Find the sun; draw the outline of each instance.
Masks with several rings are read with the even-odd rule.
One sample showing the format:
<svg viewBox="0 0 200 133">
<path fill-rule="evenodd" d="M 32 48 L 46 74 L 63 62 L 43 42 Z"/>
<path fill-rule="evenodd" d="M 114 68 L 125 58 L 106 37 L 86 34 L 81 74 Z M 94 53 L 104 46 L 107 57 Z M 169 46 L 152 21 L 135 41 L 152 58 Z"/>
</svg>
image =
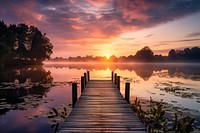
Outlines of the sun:
<svg viewBox="0 0 200 133">
<path fill-rule="evenodd" d="M 111 55 L 108 51 L 106 51 L 101 55 L 105 56 L 109 61 L 109 59 Z"/>
<path fill-rule="evenodd" d="M 111 50 L 102 50 L 100 53 L 100 55 L 106 57 L 106 58 L 108 61 L 113 53 Z"/>
<path fill-rule="evenodd" d="M 109 61 L 110 56 L 111 55 L 106 55 L 106 57 Z"/>
</svg>

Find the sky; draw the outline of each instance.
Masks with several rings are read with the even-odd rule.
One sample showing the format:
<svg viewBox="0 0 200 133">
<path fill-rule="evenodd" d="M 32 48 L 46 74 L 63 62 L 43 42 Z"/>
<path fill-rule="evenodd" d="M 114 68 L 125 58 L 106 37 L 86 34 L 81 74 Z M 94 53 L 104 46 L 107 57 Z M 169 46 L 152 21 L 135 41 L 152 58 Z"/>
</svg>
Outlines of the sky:
<svg viewBox="0 0 200 133">
<path fill-rule="evenodd" d="M 187 47 L 200 47 L 200 0 L 0 0 L 0 20 L 3 20 L 7 24 L 15 24 L 24 23 L 36 26 L 44 33 L 46 33 L 54 47 L 52 57 L 87 56 L 85 55 L 106 56 L 116 55 L 117 57 L 122 56 L 134 55 L 137 51 L 146 46 L 149 46 L 155 54 L 167 55 L 170 49 L 183 49 Z"/>
</svg>

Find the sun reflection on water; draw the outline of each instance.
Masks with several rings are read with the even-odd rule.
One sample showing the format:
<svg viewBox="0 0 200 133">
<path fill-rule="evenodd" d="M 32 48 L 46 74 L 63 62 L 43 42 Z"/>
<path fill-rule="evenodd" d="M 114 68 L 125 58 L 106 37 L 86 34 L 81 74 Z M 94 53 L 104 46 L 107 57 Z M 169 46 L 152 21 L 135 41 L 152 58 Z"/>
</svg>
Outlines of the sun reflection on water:
<svg viewBox="0 0 200 133">
<path fill-rule="evenodd" d="M 129 63 L 123 64 L 115 63 L 117 64 L 107 63 L 74 63 L 76 64 L 64 63 L 60 64 L 56 63 L 57 64 L 45 64 L 43 68 L 38 68 L 15 70 L 11 70 L 1 71 L 0 76 L 0 110 L 2 115 L 0 118 L 0 129 L 6 125 L 2 123 L 8 123 L 12 116 L 13 124 L 8 126 L 11 127 L 16 128 L 12 125 L 17 125 L 18 119 L 23 117 L 24 123 L 31 124 L 27 126 L 37 125 L 38 129 L 46 128 L 46 132 L 52 129 L 48 129 L 49 125 L 45 117 L 39 117 L 40 113 L 43 112 L 51 107 L 56 107 L 63 103 L 67 104 L 71 103 L 71 82 L 78 79 L 80 84 L 80 77 L 87 71 L 90 71 L 91 79 L 111 79 L 111 70 L 121 76 L 121 93 L 124 95 L 125 82 L 130 82 L 131 86 L 130 94 L 132 102 L 136 97 L 148 100 L 151 96 L 155 100 L 160 101 L 161 99 L 169 105 L 186 112 L 200 117 L 200 84 L 200 74 L 199 65 L 194 65 L 152 64 L 137 64 Z M 30 121 L 27 119 L 27 115 L 38 115 L 38 117 Z M 12 128 L 6 129 L 5 128 L 1 131 L 6 132 L 10 131 Z M 18 90 L 12 87 L 19 87 L 24 86 L 26 87 Z M 19 91 L 21 95 L 18 98 L 15 91 Z M 30 84 L 26 86 L 25 82 L 30 79 Z M 20 131 L 21 133 L 24 125 L 20 125 L 21 127 Z M 79 88 L 78 94 L 80 95 L 80 85 L 78 84 Z M 39 128 L 38 123 L 42 123 Z M 47 83 L 45 85 L 42 81 Z M 20 81 L 15 83 L 16 80 Z"/>
</svg>

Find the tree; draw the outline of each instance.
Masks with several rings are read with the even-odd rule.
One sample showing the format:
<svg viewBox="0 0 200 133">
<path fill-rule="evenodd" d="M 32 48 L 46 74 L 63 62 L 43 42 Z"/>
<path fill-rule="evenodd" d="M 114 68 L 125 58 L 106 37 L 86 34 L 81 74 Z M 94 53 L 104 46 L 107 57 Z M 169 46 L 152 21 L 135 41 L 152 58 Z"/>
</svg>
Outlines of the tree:
<svg viewBox="0 0 200 133">
<path fill-rule="evenodd" d="M 0 42 L 0 64 L 5 60 L 8 55 L 9 55 L 10 51 L 9 47 L 5 45 L 5 43 Z"/>
<path fill-rule="evenodd" d="M 2 63 L 6 58 L 7 57 L 9 56 L 10 52 L 10 38 L 8 37 L 11 37 L 7 35 L 9 35 L 9 32 L 7 28 L 7 24 L 6 26 L 5 23 L 2 21 L 0 21 L 0 63 Z"/>
<path fill-rule="evenodd" d="M 50 55 L 52 54 L 53 45 L 51 44 L 49 39 L 46 37 L 46 33 L 42 35 L 41 31 L 39 31 L 37 27 L 31 26 L 29 27 L 28 25 L 24 24 L 19 24 L 17 25 L 13 24 L 8 26 L 2 21 L 0 21 L 0 63 L 11 64 L 13 64 L 9 62 L 11 62 L 15 63 L 18 60 L 22 61 L 22 63 L 24 63 L 28 64 L 28 62 L 33 63 L 33 62 L 37 63 L 41 63 L 46 59 L 50 59 Z"/>
<path fill-rule="evenodd" d="M 24 59 L 28 58 L 26 56 L 28 51 L 27 50 L 29 49 L 27 49 L 25 44 L 27 40 L 28 33 L 29 27 L 25 24 L 19 24 L 16 28 L 14 32 L 15 32 L 16 37 L 16 41 L 15 39 L 17 45 L 16 48 L 16 52 L 18 56 L 19 59 L 23 59 L 26 58 Z"/>
<path fill-rule="evenodd" d="M 147 46 L 145 46 L 145 47 L 138 51 L 137 52 L 135 56 L 134 56 L 137 61 L 142 61 L 149 62 L 153 61 L 154 57 L 154 54 L 152 50 Z"/>
<path fill-rule="evenodd" d="M 169 51 L 168 58 L 169 61 L 180 61 L 195 62 L 199 62 L 200 60 L 200 48 L 196 47 L 192 47 L 194 48 L 189 49 L 191 48 L 186 48 L 183 50 L 175 50 L 173 49 Z"/>
<path fill-rule="evenodd" d="M 31 33 L 32 40 L 30 52 L 30 57 L 38 62 L 41 62 L 45 60 L 46 59 L 50 59 L 50 55 L 52 54 L 53 45 L 51 44 L 49 39 L 46 36 L 46 34 L 42 34 L 38 29 L 37 27 L 32 26 L 30 31 Z"/>
<path fill-rule="evenodd" d="M 117 62 L 117 57 L 114 55 L 113 55 L 109 57 L 109 60 L 112 62 Z"/>
<path fill-rule="evenodd" d="M 191 48 L 191 57 L 193 60 L 194 61 L 200 61 L 200 48 L 196 47 L 192 47 L 194 48 Z"/>
<path fill-rule="evenodd" d="M 173 49 L 171 49 L 168 54 L 168 57 L 170 61 L 173 61 L 177 59 L 177 54 L 175 50 Z"/>
<path fill-rule="evenodd" d="M 127 58 L 127 61 L 133 61 L 134 60 L 134 56 L 133 55 L 129 55 Z"/>
<path fill-rule="evenodd" d="M 157 62 L 165 62 L 166 60 L 166 58 L 165 60 L 166 56 L 162 56 L 161 54 L 157 55 L 154 55 L 154 61 Z"/>
</svg>

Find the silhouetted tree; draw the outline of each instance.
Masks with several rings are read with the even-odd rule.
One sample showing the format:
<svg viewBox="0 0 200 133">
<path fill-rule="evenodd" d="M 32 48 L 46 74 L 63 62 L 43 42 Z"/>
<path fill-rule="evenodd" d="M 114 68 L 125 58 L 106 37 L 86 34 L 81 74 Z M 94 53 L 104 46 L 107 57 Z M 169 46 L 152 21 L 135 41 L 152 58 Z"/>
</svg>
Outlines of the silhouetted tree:
<svg viewBox="0 0 200 133">
<path fill-rule="evenodd" d="M 52 54 L 52 50 L 53 46 L 50 42 L 50 41 L 46 36 L 46 34 L 42 34 L 41 31 L 38 30 L 37 27 L 31 26 L 30 29 L 31 37 L 29 38 L 32 38 L 31 45 L 30 53 L 30 57 L 38 62 L 41 62 L 45 60 L 45 59 L 49 59 L 51 54 Z"/>
<path fill-rule="evenodd" d="M 0 21 L 0 61 L 1 65 L 4 61 L 5 64 L 9 64 L 11 62 L 18 62 L 13 60 L 20 60 L 24 62 L 22 63 L 26 63 L 24 61 L 30 62 L 41 63 L 46 59 L 50 59 L 50 55 L 52 54 L 53 45 L 51 44 L 49 39 L 46 36 L 46 34 L 42 34 L 41 31 L 39 31 L 37 27 L 31 26 L 29 27 L 28 25 L 24 24 L 19 24 L 17 25 L 13 24 L 9 26 L 8 26 L 2 21 Z"/>
<path fill-rule="evenodd" d="M 133 55 L 129 55 L 126 59 L 127 61 L 132 62 L 134 61 L 134 56 Z"/>
<path fill-rule="evenodd" d="M 114 55 L 113 55 L 111 56 L 110 56 L 109 60 L 112 62 L 117 62 L 118 58 Z"/>
<path fill-rule="evenodd" d="M 162 56 L 161 54 L 159 55 L 154 55 L 154 61 L 157 62 L 166 62 L 167 58 L 166 60 L 166 56 Z"/>
<path fill-rule="evenodd" d="M 17 36 L 17 40 L 16 41 L 18 42 L 16 42 L 18 46 L 16 46 L 16 48 L 17 54 L 19 59 L 23 59 L 27 57 L 26 56 L 28 52 L 28 48 L 27 48 L 28 46 L 26 44 L 28 36 L 28 32 L 29 28 L 27 25 L 23 24 L 19 24 L 16 28 L 17 34 L 16 32 Z"/>
<path fill-rule="evenodd" d="M 7 44 L 0 42 L 0 63 L 4 61 L 4 60 L 8 55 L 10 51 L 9 52 L 9 47 L 5 45 Z"/>
<path fill-rule="evenodd" d="M 9 29 L 8 31 L 7 25 L 4 25 L 6 24 L 2 21 L 0 21 L 0 63 L 4 61 L 6 57 L 10 54 L 10 48 L 11 50 L 10 46 Z"/>
<path fill-rule="evenodd" d="M 200 48 L 196 47 L 192 47 L 194 48 L 191 48 L 191 53 L 190 58 L 194 60 L 195 61 L 200 61 Z"/>
<path fill-rule="evenodd" d="M 176 60 L 177 58 L 177 54 L 175 50 L 173 49 L 169 51 L 168 56 L 169 60 L 172 61 Z"/>
<path fill-rule="evenodd" d="M 134 56 L 137 61 L 152 62 L 154 58 L 154 54 L 152 50 L 147 46 L 146 46 L 143 48 L 139 51 L 138 50 L 135 56 Z"/>
<path fill-rule="evenodd" d="M 119 62 L 125 62 L 127 59 L 127 57 L 125 56 L 120 56 L 118 59 Z"/>
<path fill-rule="evenodd" d="M 147 46 L 142 49 L 138 51 L 137 52 L 133 57 L 133 55 L 125 56 L 121 56 L 118 58 L 114 55 L 110 56 L 109 60 L 104 56 L 98 56 L 92 57 L 94 56 L 88 56 L 88 55 L 84 57 L 79 56 L 75 57 L 70 57 L 67 59 L 62 59 L 56 58 L 52 60 L 58 61 L 56 60 L 70 61 L 77 62 L 84 61 L 109 62 L 132 62 L 136 61 L 149 62 L 165 62 L 169 61 L 176 62 L 185 62 L 183 61 L 192 62 L 200 62 L 200 48 L 196 47 L 189 49 L 191 48 L 186 48 L 183 50 L 175 50 L 173 49 L 169 51 L 168 56 L 162 56 L 161 54 L 157 55 L 154 55 L 153 51 L 148 47 Z"/>
<path fill-rule="evenodd" d="M 196 47 L 192 47 L 194 48 L 189 49 L 191 48 L 186 48 L 183 50 L 175 50 L 173 49 L 169 51 L 168 58 L 169 61 L 177 61 L 181 62 L 179 61 L 195 62 L 199 62 L 200 60 L 200 48 Z"/>
</svg>

